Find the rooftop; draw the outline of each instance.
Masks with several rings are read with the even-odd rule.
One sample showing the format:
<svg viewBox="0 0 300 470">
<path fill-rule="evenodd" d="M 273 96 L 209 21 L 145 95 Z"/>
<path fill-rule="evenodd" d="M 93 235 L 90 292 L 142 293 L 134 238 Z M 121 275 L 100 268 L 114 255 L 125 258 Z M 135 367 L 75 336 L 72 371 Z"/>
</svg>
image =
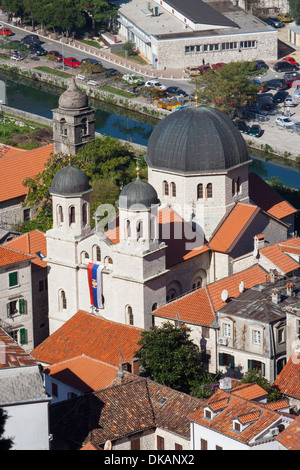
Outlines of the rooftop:
<svg viewBox="0 0 300 470">
<path fill-rule="evenodd" d="M 33 259 L 34 258 L 30 255 L 7 247 L 1 246 L 0 247 L 0 267 L 5 266 L 11 265 L 15 263 L 19 263 L 25 261 L 29 261 Z"/>
<path fill-rule="evenodd" d="M 5 243 L 3 246 L 24 252 L 25 253 L 33 255 L 32 264 L 42 267 L 46 267 L 47 263 L 40 258 L 47 255 L 47 249 L 45 233 L 38 230 L 33 230 L 17 237 L 10 241 Z M 40 257 L 37 253 L 41 253 Z"/>
<path fill-rule="evenodd" d="M 280 392 L 286 396 L 294 398 L 300 401 L 300 389 L 299 385 L 300 381 L 300 357 L 299 353 L 298 356 L 294 353 L 290 358 L 280 373 L 276 378 L 273 385 L 277 387 Z"/>
</svg>

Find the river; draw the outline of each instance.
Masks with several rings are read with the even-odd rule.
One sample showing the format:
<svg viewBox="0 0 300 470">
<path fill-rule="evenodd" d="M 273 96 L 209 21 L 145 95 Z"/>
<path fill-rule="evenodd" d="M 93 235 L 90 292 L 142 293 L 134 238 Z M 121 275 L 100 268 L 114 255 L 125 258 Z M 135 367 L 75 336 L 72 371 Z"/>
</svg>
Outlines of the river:
<svg viewBox="0 0 300 470">
<path fill-rule="evenodd" d="M 138 144 L 147 146 L 148 140 L 153 128 L 159 121 L 155 119 L 95 100 L 89 99 L 89 103 L 95 110 L 95 128 L 96 132 Z M 6 105 L 38 115 L 52 119 L 52 110 L 57 108 L 59 95 L 63 92 L 61 89 L 12 74 L 8 72 L 0 71 L 0 80 L 4 81 L 6 85 Z M 254 171 L 260 176 L 265 179 L 276 177 L 285 185 L 298 189 L 300 189 L 300 166 L 291 161 L 265 155 L 261 152 L 249 149 L 249 154 L 252 160 L 250 171 Z"/>
</svg>

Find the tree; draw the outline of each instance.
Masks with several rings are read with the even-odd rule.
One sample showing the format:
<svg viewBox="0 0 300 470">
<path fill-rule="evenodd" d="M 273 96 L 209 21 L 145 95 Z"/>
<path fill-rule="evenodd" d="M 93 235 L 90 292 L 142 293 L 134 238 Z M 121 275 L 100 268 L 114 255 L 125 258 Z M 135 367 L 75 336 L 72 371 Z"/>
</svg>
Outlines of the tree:
<svg viewBox="0 0 300 470">
<path fill-rule="evenodd" d="M 13 442 L 11 438 L 4 438 L 2 437 L 4 432 L 6 420 L 7 420 L 7 414 L 1 407 L 0 409 L 0 451 L 3 450 L 10 450 L 13 444 Z"/>
<path fill-rule="evenodd" d="M 159 327 L 155 326 L 141 332 L 141 339 L 138 344 L 142 347 L 137 353 L 143 371 L 143 375 L 148 376 L 154 381 L 185 393 L 190 393 L 196 380 L 201 381 L 202 374 L 201 367 L 199 360 L 199 349 L 189 337 L 190 329 L 186 327 L 177 327 L 168 322 Z"/>
<path fill-rule="evenodd" d="M 116 18 L 118 12 L 117 7 L 108 1 L 104 0 L 95 0 L 90 4 L 88 6 L 86 0 L 81 0 L 80 3 L 82 9 L 87 9 L 87 10 L 91 17 L 92 23 L 92 28 L 95 32 L 97 22 L 101 25 L 106 25 L 112 20 Z"/>
<path fill-rule="evenodd" d="M 300 0 L 288 0 L 289 7 L 289 11 L 293 19 L 296 23 L 296 25 L 300 25 Z"/>
<path fill-rule="evenodd" d="M 135 55 L 135 44 L 130 40 L 128 40 L 128 41 L 124 43 L 123 47 L 122 47 L 124 52 L 127 52 L 129 56 L 131 56 Z"/>
<path fill-rule="evenodd" d="M 255 99 L 259 86 L 253 81 L 255 76 L 260 72 L 255 70 L 254 63 L 242 62 L 234 62 L 227 64 L 220 69 L 212 70 L 192 79 L 195 86 L 194 94 L 197 95 L 199 104 L 203 104 L 209 106 L 213 106 L 222 111 L 230 115 L 234 114 L 236 109 L 242 107 L 251 99 Z"/>
</svg>

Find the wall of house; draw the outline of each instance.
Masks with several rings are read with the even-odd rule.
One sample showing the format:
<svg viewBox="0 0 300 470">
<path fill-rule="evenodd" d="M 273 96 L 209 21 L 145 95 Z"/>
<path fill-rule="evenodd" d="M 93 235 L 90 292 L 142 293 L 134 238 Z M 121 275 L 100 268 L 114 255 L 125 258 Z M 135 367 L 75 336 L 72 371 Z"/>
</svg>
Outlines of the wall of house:
<svg viewBox="0 0 300 470">
<path fill-rule="evenodd" d="M 22 197 L 11 199 L 4 201 L 0 202 L 0 227 L 8 229 L 12 226 L 24 221 L 24 211 L 26 208 L 22 206 L 24 200 L 24 196 L 20 196 Z M 34 209 L 30 209 L 30 218 L 32 215 Z"/>
</svg>

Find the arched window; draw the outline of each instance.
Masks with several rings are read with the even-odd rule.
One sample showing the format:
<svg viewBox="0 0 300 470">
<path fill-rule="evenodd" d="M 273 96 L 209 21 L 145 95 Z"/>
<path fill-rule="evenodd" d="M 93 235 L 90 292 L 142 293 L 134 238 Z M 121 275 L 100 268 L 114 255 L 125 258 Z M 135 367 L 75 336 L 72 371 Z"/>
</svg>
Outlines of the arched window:
<svg viewBox="0 0 300 470">
<path fill-rule="evenodd" d="M 197 186 L 197 199 L 202 199 L 203 197 L 203 184 L 201 183 L 200 182 Z"/>
<path fill-rule="evenodd" d="M 105 267 L 109 267 L 113 265 L 113 261 L 111 257 L 107 256 L 106 256 L 104 260 L 104 263 Z"/>
<path fill-rule="evenodd" d="M 87 224 L 87 203 L 84 203 L 82 207 L 82 222 L 83 226 L 86 226 Z"/>
<path fill-rule="evenodd" d="M 198 289 L 198 288 L 202 287 L 202 278 L 199 277 L 195 279 L 192 285 L 192 290 Z"/>
<path fill-rule="evenodd" d="M 134 325 L 134 318 L 132 308 L 131 306 L 127 305 L 125 309 L 126 320 L 126 324 L 133 325 Z"/>
<path fill-rule="evenodd" d="M 152 311 L 155 311 L 157 308 L 157 303 L 154 303 L 152 306 Z"/>
<path fill-rule="evenodd" d="M 60 134 L 66 136 L 67 136 L 67 126 L 66 121 L 63 117 L 60 121 Z"/>
<path fill-rule="evenodd" d="M 74 222 L 75 224 L 75 206 L 70 206 L 69 211 L 69 225 L 73 224 Z"/>
<path fill-rule="evenodd" d="M 85 251 L 84 250 L 81 254 L 81 263 L 84 264 L 88 264 L 89 260 L 89 256 L 87 252 Z"/>
<path fill-rule="evenodd" d="M 126 239 L 130 237 L 131 237 L 131 224 L 129 220 L 127 219 L 125 222 L 125 237 Z"/>
<path fill-rule="evenodd" d="M 101 259 L 101 250 L 99 246 L 98 245 L 94 245 L 93 248 L 93 258 L 95 261 L 99 261 L 100 263 Z"/>
<path fill-rule="evenodd" d="M 137 240 L 141 239 L 142 237 L 143 239 L 143 221 L 138 221 L 137 224 Z"/>
<path fill-rule="evenodd" d="M 235 196 L 236 192 L 236 182 L 234 178 L 232 181 L 232 196 Z"/>
<path fill-rule="evenodd" d="M 150 238 L 152 241 L 157 239 L 157 221 L 156 217 L 151 217 L 150 222 Z"/>
<path fill-rule="evenodd" d="M 240 177 L 237 178 L 236 187 L 236 193 L 239 194 L 241 189 L 241 182 Z"/>
<path fill-rule="evenodd" d="M 173 181 L 170 185 L 171 192 L 171 196 L 174 197 L 176 197 L 176 186 L 174 182 Z"/>
<path fill-rule="evenodd" d="M 82 137 L 83 135 L 87 135 L 88 133 L 88 123 L 86 118 L 83 118 L 81 121 L 81 133 Z"/>
<path fill-rule="evenodd" d="M 207 189 L 207 198 L 211 198 L 213 197 L 212 184 L 213 183 L 208 183 L 207 186 L 206 191 Z"/>
<path fill-rule="evenodd" d="M 67 309 L 67 301 L 65 291 L 61 289 L 59 292 L 59 311 L 64 311 L 62 310 Z"/>
<path fill-rule="evenodd" d="M 169 194 L 169 186 L 167 181 L 163 181 L 163 195 L 164 195 L 168 196 Z"/>
<path fill-rule="evenodd" d="M 63 222 L 63 210 L 61 205 L 58 205 L 57 208 L 57 225 L 61 225 Z"/>
</svg>

